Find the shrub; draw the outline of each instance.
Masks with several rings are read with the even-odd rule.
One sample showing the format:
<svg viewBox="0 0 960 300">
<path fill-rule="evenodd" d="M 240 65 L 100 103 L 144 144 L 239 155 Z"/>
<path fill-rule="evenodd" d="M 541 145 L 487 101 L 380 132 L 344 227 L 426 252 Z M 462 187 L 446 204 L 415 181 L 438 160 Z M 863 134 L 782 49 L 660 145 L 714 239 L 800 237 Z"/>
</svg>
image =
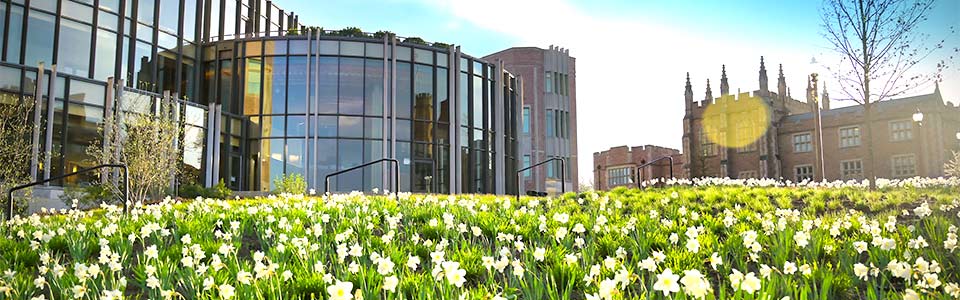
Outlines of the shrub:
<svg viewBox="0 0 960 300">
<path fill-rule="evenodd" d="M 302 175 L 298 174 L 286 174 L 281 177 L 274 180 L 274 185 L 277 187 L 274 191 L 275 194 L 289 193 L 290 194 L 302 194 L 307 190 L 307 185 Z"/>
<path fill-rule="evenodd" d="M 429 45 L 428 43 L 421 38 L 417 37 L 408 37 L 403 40 L 404 43 L 409 43 L 423 45 Z"/>
<path fill-rule="evenodd" d="M 337 31 L 335 31 L 331 34 L 337 36 L 350 37 L 370 37 L 366 34 L 360 29 L 356 27 L 348 27 Z"/>
<path fill-rule="evenodd" d="M 373 36 L 374 38 L 381 39 L 385 36 L 392 36 L 396 35 L 394 33 L 389 31 L 385 31 L 381 30 L 374 33 Z"/>
<path fill-rule="evenodd" d="M 178 192 L 178 196 L 182 198 L 190 199 L 198 197 L 217 199 L 226 199 L 231 196 L 232 192 L 224 183 L 222 178 L 214 187 L 206 188 L 198 184 L 188 184 L 181 186 Z"/>
</svg>

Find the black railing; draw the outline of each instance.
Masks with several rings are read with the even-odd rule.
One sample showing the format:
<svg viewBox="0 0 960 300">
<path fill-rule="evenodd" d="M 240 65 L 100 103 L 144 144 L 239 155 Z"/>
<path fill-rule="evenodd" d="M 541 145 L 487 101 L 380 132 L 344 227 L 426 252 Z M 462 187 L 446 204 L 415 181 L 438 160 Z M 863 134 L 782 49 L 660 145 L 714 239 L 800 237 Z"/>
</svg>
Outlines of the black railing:
<svg viewBox="0 0 960 300">
<path fill-rule="evenodd" d="M 127 166 L 124 164 L 103 164 L 93 167 L 87 168 L 74 172 L 58 176 L 35 182 L 27 184 L 16 186 L 8 190 L 8 198 L 9 204 L 6 218 L 8 221 L 12 219 L 14 211 L 14 205 L 13 192 L 19 190 L 39 185 L 53 181 L 62 179 L 67 177 L 89 172 L 105 168 L 121 168 L 123 171 L 123 180 L 124 184 L 123 191 L 123 197 L 122 201 L 125 214 L 127 211 L 127 203 L 129 200 L 129 174 Z"/>
<path fill-rule="evenodd" d="M 556 161 L 560 161 L 561 165 L 560 171 L 561 181 L 561 194 L 565 194 L 565 159 L 558 157 L 555 157 L 542 161 L 538 163 L 524 168 L 517 171 L 517 180 L 518 186 L 516 195 L 516 199 L 519 204 L 521 189 L 523 188 L 521 180 L 521 173 L 532 168 L 540 166 L 549 162 Z"/>
<path fill-rule="evenodd" d="M 642 175 L 641 173 L 645 168 L 665 159 L 669 161 L 669 174 L 670 178 L 674 178 L 674 173 L 673 168 L 674 162 L 672 156 L 664 156 L 643 164 L 637 167 L 636 182 L 637 188 L 641 188 L 641 183 Z"/>
<path fill-rule="evenodd" d="M 326 175 L 324 181 L 325 184 L 324 189 L 324 196 L 329 192 L 330 184 L 330 178 L 338 175 L 359 169 L 372 165 L 386 161 L 392 162 L 394 169 L 393 191 L 395 196 L 397 196 L 397 191 L 399 187 L 399 161 L 395 159 L 391 158 L 384 158 L 369 162 L 363 164 L 339 171 Z"/>
</svg>

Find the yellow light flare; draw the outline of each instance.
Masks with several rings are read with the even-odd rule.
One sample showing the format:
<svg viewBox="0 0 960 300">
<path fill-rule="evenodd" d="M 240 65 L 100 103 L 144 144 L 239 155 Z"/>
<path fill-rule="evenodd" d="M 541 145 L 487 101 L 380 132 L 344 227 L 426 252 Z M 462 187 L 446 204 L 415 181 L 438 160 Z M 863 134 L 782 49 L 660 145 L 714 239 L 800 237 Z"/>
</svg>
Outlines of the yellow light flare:
<svg viewBox="0 0 960 300">
<path fill-rule="evenodd" d="M 712 143 L 728 148 L 747 148 L 759 140 L 768 130 L 770 123 L 770 108 L 762 98 L 752 96 L 748 93 L 741 93 L 738 98 L 731 95 L 722 96 L 713 103 L 708 105 L 703 114 L 702 127 L 707 137 Z"/>
</svg>

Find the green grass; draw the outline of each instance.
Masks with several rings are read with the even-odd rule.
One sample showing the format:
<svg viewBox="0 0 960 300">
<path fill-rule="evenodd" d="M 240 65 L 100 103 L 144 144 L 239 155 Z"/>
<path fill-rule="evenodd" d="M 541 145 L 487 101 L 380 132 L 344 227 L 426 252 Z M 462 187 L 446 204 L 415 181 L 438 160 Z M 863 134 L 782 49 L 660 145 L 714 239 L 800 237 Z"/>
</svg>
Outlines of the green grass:
<svg viewBox="0 0 960 300">
<path fill-rule="evenodd" d="M 608 296 L 612 299 L 692 299 L 683 285 L 668 297 L 653 288 L 666 267 L 682 277 L 687 269 L 699 271 L 710 288 L 706 299 L 807 299 L 863 299 L 900 298 L 909 290 L 931 299 L 947 298 L 960 279 L 959 252 L 946 249 L 945 241 L 955 240 L 960 208 L 960 187 L 888 188 L 873 192 L 851 187 L 824 188 L 716 186 L 674 187 L 641 190 L 620 188 L 606 193 L 568 194 L 558 198 L 521 198 L 467 195 L 453 196 L 402 195 L 400 200 L 388 196 L 278 197 L 224 201 L 212 199 L 138 207 L 127 216 L 118 210 L 73 211 L 65 215 L 18 218 L 0 228 L 0 272 L 0 299 L 74 299 L 81 290 L 81 299 L 99 299 L 104 292 L 116 291 L 131 299 L 219 299 L 233 287 L 236 299 L 330 299 L 328 288 L 339 281 L 352 283 L 351 293 L 369 299 L 489 299 L 498 296 L 508 299 L 583 299 L 593 296 Z M 760 278 L 759 290 L 752 293 L 730 283 L 734 271 Z M 912 273 L 906 279 L 895 277 L 887 267 L 893 260 L 909 263 Z M 877 267 L 864 281 L 855 275 L 854 264 Z M 641 268 L 641 261 L 663 254 L 652 272 Z M 458 287 L 445 275 L 463 269 L 465 281 Z M 611 294 L 600 294 L 599 286 L 604 280 L 617 282 Z M 399 282 L 392 292 L 382 289 L 388 276 L 396 276 Z M 872 242 L 892 238 L 895 248 L 887 251 Z M 744 232 L 755 232 L 758 245 L 744 245 Z M 446 269 L 433 258 L 460 263 L 456 269 Z M 807 246 L 800 247 L 796 239 L 799 231 L 808 233 Z M 915 209 L 925 202 L 932 212 L 921 218 Z M 809 271 L 783 272 L 787 261 Z M 867 242 L 867 250 L 859 254 L 853 242 Z M 416 269 L 407 266 L 410 256 L 421 260 Z M 694 238 L 700 246 L 695 253 L 686 246 Z M 101 270 L 95 274 L 78 273 L 95 265 Z M 392 268 L 379 268 L 384 257 L 394 264 Z M 717 266 L 709 262 L 714 252 L 723 262 Z M 536 248 L 546 249 L 541 261 L 534 255 Z M 156 258 L 146 255 L 149 247 L 157 246 Z M 489 268 L 482 262 L 487 258 L 496 262 Z M 237 277 L 248 272 L 249 282 Z"/>
</svg>

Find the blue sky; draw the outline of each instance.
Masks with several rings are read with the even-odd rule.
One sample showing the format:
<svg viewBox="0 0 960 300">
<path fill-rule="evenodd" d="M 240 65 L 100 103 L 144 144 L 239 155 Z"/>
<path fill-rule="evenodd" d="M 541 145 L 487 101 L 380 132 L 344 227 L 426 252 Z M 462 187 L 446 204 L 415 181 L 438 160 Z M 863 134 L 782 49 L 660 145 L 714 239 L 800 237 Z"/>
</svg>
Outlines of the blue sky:
<svg viewBox="0 0 960 300">
<path fill-rule="evenodd" d="M 466 53 L 479 57 L 510 47 L 558 45 L 568 49 L 577 60 L 577 90 L 580 180 L 587 181 L 591 178 L 592 153 L 622 145 L 638 146 L 649 144 L 681 148 L 684 76 L 689 71 L 696 99 L 703 98 L 706 79 L 711 79 L 714 95 L 719 95 L 720 66 L 726 63 L 731 92 L 758 90 L 759 56 L 765 56 L 771 88 L 776 86 L 777 64 L 783 64 L 785 76 L 795 98 L 802 98 L 807 74 L 819 72 L 835 98 L 840 95 L 822 63 L 837 58 L 821 35 L 820 1 L 681 1 L 593 0 L 380 0 L 277 0 L 279 6 L 299 13 L 302 23 L 332 29 L 354 26 L 368 32 L 388 30 L 403 36 L 460 45 Z M 960 27 L 960 0 L 941 0 L 922 30 L 943 37 L 948 26 Z M 945 100 L 960 103 L 960 73 L 955 69 L 946 73 L 941 87 Z M 934 87 L 926 86 L 913 93 L 930 93 Z M 810 64 L 815 56 L 821 64 Z M 833 103 L 840 107 L 854 103 Z"/>
</svg>

